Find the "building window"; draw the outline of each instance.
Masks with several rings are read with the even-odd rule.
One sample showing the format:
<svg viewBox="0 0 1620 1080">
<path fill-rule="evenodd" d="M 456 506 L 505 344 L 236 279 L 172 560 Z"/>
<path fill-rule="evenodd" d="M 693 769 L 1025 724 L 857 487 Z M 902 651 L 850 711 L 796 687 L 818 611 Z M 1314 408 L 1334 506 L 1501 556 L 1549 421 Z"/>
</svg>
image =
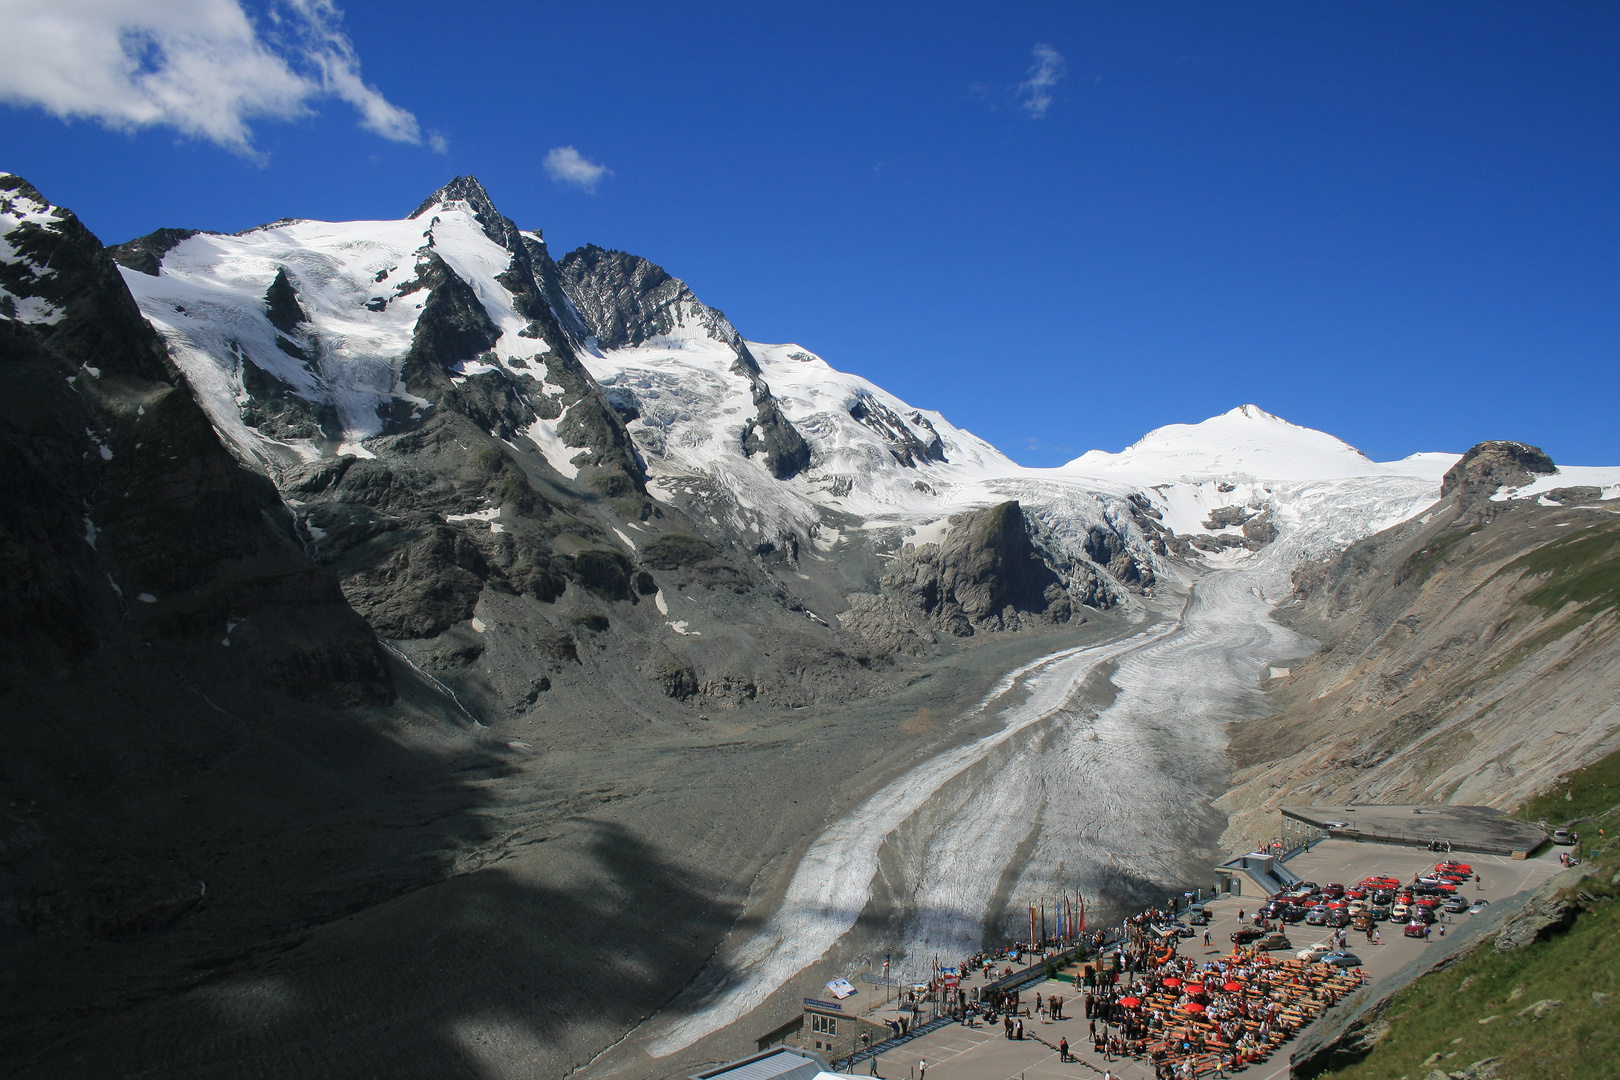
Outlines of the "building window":
<svg viewBox="0 0 1620 1080">
<path fill-rule="evenodd" d="M 818 1014 L 812 1014 L 812 1032 L 829 1035 L 837 1035 L 836 1025 L 837 1021 L 835 1017 L 825 1016 Z"/>
</svg>

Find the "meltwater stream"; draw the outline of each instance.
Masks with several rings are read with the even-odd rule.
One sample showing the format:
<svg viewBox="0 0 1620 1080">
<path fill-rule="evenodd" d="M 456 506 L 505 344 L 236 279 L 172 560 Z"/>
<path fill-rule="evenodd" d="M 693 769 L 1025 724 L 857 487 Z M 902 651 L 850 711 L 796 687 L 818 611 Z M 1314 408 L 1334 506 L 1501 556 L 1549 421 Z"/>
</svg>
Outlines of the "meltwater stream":
<svg viewBox="0 0 1620 1080">
<path fill-rule="evenodd" d="M 1307 652 L 1311 643 L 1268 618 L 1271 602 L 1287 590 L 1288 573 L 1299 560 L 1416 514 L 1434 497 L 1431 486 L 1398 482 L 1350 492 L 1328 481 L 1289 492 L 1298 511 L 1293 530 L 1256 557 L 1198 578 L 1177 621 L 1155 624 L 1119 641 L 1051 654 L 1010 673 L 969 716 L 985 715 L 1002 725 L 995 733 L 932 757 L 834 823 L 805 852 L 775 913 L 717 969 L 701 975 L 654 1024 L 657 1034 L 644 1045 L 653 1056 L 668 1055 L 745 1016 L 848 933 L 871 901 L 881 873 L 894 902 L 907 912 L 895 950 L 897 975 L 924 973 L 935 960 L 952 963 L 982 946 L 998 906 L 1078 890 L 1116 906 L 1147 898 L 1170 883 L 1183 883 L 1190 848 L 1212 839 L 1222 820 L 1211 804 L 1224 780 L 1224 722 L 1253 716 L 1262 708 L 1258 679 L 1264 662 Z M 1087 676 L 1110 663 L 1116 695 L 1100 710 L 1075 699 Z"/>
</svg>

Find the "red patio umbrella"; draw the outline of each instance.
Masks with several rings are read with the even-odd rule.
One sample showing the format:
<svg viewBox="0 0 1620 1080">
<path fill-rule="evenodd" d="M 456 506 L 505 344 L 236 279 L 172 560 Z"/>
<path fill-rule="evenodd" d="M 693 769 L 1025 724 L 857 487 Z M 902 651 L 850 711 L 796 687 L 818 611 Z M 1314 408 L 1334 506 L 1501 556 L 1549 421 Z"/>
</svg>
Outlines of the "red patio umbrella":
<svg viewBox="0 0 1620 1080">
<path fill-rule="evenodd" d="M 1195 995 L 1205 992 L 1205 986 L 1197 983 L 1188 983 L 1183 988 L 1184 992 L 1189 995 Z"/>
<path fill-rule="evenodd" d="M 1177 977 L 1171 976 L 1163 980 L 1163 985 L 1172 988 L 1178 987 L 1182 985 L 1182 981 Z"/>
<path fill-rule="evenodd" d="M 1189 1002 L 1182 1006 L 1183 1010 L 1189 1013 L 1197 1013 L 1205 1010 L 1205 1006 L 1196 1002 Z"/>
<path fill-rule="evenodd" d="M 1236 992 L 1242 990 L 1242 985 L 1235 981 L 1228 981 L 1224 984 L 1223 989 L 1228 992 Z"/>
<path fill-rule="evenodd" d="M 1141 1004 L 1141 999 L 1132 996 L 1119 999 L 1119 1005 L 1128 1008 L 1133 1008 Z"/>
</svg>

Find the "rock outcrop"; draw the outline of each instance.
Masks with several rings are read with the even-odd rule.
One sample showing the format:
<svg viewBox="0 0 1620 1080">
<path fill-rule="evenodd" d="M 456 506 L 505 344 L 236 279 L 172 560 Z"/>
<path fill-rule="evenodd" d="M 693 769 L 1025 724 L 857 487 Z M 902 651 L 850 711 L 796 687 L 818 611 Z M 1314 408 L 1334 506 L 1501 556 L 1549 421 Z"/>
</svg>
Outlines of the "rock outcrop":
<svg viewBox="0 0 1620 1080">
<path fill-rule="evenodd" d="M 1469 505 L 1490 497 L 1503 487 L 1516 488 L 1528 483 L 1537 475 L 1546 475 L 1557 471 L 1554 463 L 1540 448 L 1513 441 L 1496 440 L 1479 443 L 1467 451 L 1459 462 L 1448 471 L 1442 481 L 1441 497 L 1456 496 L 1462 504 Z"/>
<path fill-rule="evenodd" d="M 1506 920 L 1496 938 L 1494 948 L 1497 953 L 1510 952 L 1531 945 L 1573 925 L 1582 905 L 1580 896 L 1576 891 L 1581 883 L 1592 875 L 1589 869 L 1576 867 L 1556 875 L 1535 891 L 1523 907 Z"/>
<path fill-rule="evenodd" d="M 883 646 L 913 653 L 933 641 L 933 629 L 955 637 L 1063 623 L 1082 617 L 1083 607 L 1108 608 L 1115 600 L 1107 585 L 1087 564 L 1071 562 L 1034 544 L 1037 531 L 1017 501 L 1009 502 L 953 518 L 941 544 L 907 545 L 881 580 L 879 594 L 858 594 L 851 598 L 851 610 L 842 617 L 844 626 Z"/>
</svg>

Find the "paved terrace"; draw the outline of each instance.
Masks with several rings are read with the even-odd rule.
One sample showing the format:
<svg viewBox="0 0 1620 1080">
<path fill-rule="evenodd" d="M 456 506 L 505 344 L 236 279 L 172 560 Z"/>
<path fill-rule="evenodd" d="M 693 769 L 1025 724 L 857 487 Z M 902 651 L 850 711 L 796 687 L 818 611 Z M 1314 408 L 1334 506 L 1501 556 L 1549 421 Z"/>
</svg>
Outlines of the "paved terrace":
<svg viewBox="0 0 1620 1080">
<path fill-rule="evenodd" d="M 1326 831 L 1329 836 L 1424 847 L 1433 840 L 1453 844 L 1453 853 L 1467 862 L 1466 853 L 1508 855 L 1535 850 L 1549 840 L 1546 829 L 1507 817 L 1493 808 L 1478 806 L 1355 805 L 1351 806 L 1283 806 L 1282 815 Z"/>
<path fill-rule="evenodd" d="M 1092 1051 L 1084 1007 L 1074 986 L 1066 982 L 1045 981 L 1023 991 L 1025 1001 L 1033 991 L 1063 997 L 1069 1019 L 1057 1022 L 1025 1020 L 1026 1040 L 1007 1041 L 1000 1026 L 971 1028 L 954 1023 L 911 1040 L 853 1068 L 856 1075 L 876 1074 L 889 1080 L 916 1079 L 919 1060 L 927 1060 L 927 1080 L 1095 1080 L 1107 1070 L 1121 1080 L 1152 1080 L 1152 1064 L 1129 1059 L 1106 1061 Z M 1439 857 L 1425 849 L 1330 839 L 1290 860 L 1288 866 L 1304 880 L 1349 884 L 1374 873 L 1410 880 L 1416 872 L 1430 868 Z M 1465 895 L 1497 902 L 1544 883 L 1561 869 L 1553 851 L 1528 861 L 1490 855 L 1456 856 L 1472 864 L 1482 880 L 1480 889 L 1469 884 Z M 1365 961 L 1364 970 L 1375 980 L 1392 973 L 1439 944 L 1402 937 L 1400 924 L 1380 923 L 1382 945 L 1368 946 L 1365 934 L 1350 932 L 1349 949 Z M 1255 897 L 1232 897 L 1210 902 L 1212 945 L 1206 949 L 1200 937 L 1181 942 L 1180 953 L 1202 963 L 1231 951 L 1230 934 L 1238 927 L 1237 914 L 1241 908 L 1249 919 L 1261 900 Z M 1239 1071 L 1246 1080 L 1281 1080 L 1289 1075 L 1289 1054 L 1300 1040 L 1297 1035 L 1266 1060 Z M 1299 924 L 1285 929 L 1297 950 L 1328 938 L 1329 929 Z M 1062 1064 L 1054 1048 L 1061 1037 L 1067 1037 L 1077 1061 Z M 1447 926 L 1455 926 L 1472 916 L 1445 916 Z M 1318 1025 L 1333 1017 L 1338 1008 L 1327 1010 Z"/>
</svg>

